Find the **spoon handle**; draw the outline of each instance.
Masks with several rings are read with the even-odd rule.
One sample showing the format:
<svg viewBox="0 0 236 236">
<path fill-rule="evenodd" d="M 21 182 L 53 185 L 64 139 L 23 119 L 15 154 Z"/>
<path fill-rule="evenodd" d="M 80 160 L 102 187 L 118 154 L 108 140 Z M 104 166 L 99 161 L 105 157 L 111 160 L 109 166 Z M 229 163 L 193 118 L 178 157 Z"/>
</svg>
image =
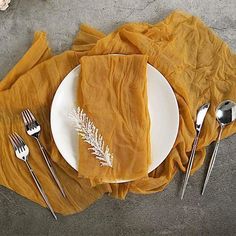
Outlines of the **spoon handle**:
<svg viewBox="0 0 236 236">
<path fill-rule="evenodd" d="M 195 137 L 193 144 L 191 153 L 188 164 L 185 177 L 183 187 L 182 189 L 181 200 L 183 199 L 184 195 L 187 185 L 190 174 L 192 167 L 193 163 L 196 150 L 198 142 L 199 136 L 199 131 Z"/>
<path fill-rule="evenodd" d="M 219 146 L 222 133 L 223 129 L 223 126 L 221 126 L 220 129 L 216 143 L 211 159 L 209 165 L 207 173 L 203 187 L 202 192 L 201 194 L 203 195 L 204 193 L 208 182 L 213 168 L 217 154 Z"/>
</svg>

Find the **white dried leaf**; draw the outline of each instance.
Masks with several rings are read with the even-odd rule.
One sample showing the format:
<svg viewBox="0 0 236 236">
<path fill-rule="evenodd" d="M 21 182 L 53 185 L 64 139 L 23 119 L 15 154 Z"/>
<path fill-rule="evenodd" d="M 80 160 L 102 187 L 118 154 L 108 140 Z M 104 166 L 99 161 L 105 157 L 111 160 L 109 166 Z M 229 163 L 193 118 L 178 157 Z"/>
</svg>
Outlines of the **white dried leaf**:
<svg viewBox="0 0 236 236">
<path fill-rule="evenodd" d="M 91 150 L 93 155 L 100 161 L 100 165 L 103 166 L 107 166 L 112 167 L 113 161 L 113 157 L 109 150 L 109 146 L 105 146 L 104 141 L 102 136 L 91 120 L 90 120 L 80 107 L 77 107 L 79 108 L 73 110 L 69 117 L 73 123 L 76 130 L 85 142 L 91 145 L 91 147 L 87 149 Z"/>
</svg>

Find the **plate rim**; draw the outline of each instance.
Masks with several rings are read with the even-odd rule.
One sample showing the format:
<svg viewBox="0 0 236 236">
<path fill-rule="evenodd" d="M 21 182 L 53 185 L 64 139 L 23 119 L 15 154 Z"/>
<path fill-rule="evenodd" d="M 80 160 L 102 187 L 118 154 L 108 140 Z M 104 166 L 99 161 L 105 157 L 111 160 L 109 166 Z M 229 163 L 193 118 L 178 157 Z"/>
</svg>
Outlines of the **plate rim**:
<svg viewBox="0 0 236 236">
<path fill-rule="evenodd" d="M 172 142 L 171 147 L 161 162 L 156 166 L 148 170 L 148 173 L 150 173 L 163 163 L 171 151 L 176 141 L 178 135 L 179 125 L 179 119 L 180 121 L 179 114 L 179 109 L 178 102 L 176 96 L 172 87 L 168 81 L 164 76 L 158 69 L 151 65 L 152 64 L 147 63 L 147 66 L 149 66 L 156 70 L 155 71 L 161 75 L 162 79 L 163 82 L 168 86 L 172 96 L 175 99 L 173 99 L 175 106 L 176 112 L 176 120 L 177 118 L 176 125 L 177 123 L 176 128 L 174 132 L 174 137 Z M 56 90 L 53 97 L 50 109 L 50 126 L 53 139 L 55 143 L 56 147 L 60 154 L 70 167 L 72 167 L 74 170 L 78 172 L 78 169 L 71 165 L 68 161 L 64 156 L 58 147 L 57 140 L 56 140 L 54 131 L 52 127 L 53 119 L 53 108 L 55 103 L 55 99 L 57 95 L 57 93 L 60 87 L 66 78 L 71 74 L 75 73 L 76 70 L 80 69 L 80 65 L 81 67 L 80 63 L 79 65 L 75 66 L 62 80 Z M 133 181 L 135 180 L 117 180 L 113 182 L 108 182 L 111 183 L 123 183 Z"/>
</svg>

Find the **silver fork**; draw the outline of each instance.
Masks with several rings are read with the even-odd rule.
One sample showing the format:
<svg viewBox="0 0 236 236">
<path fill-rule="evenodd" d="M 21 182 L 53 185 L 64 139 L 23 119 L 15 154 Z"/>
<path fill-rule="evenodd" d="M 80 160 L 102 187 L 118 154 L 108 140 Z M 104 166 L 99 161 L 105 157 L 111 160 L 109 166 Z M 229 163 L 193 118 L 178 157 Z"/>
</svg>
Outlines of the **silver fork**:
<svg viewBox="0 0 236 236">
<path fill-rule="evenodd" d="M 41 143 L 39 139 L 41 128 L 41 127 L 30 110 L 28 109 L 27 109 L 22 112 L 22 115 L 26 130 L 27 134 L 33 137 L 37 142 L 41 152 L 48 167 L 53 177 L 61 192 L 64 198 L 66 195 L 60 182 L 54 170 L 50 160 L 49 157 L 49 155 L 44 147 Z"/>
<path fill-rule="evenodd" d="M 18 159 L 22 160 L 25 162 L 28 169 L 36 185 L 44 200 L 52 214 L 57 221 L 57 217 L 53 209 L 50 204 L 48 199 L 38 179 L 30 165 L 28 161 L 29 152 L 29 148 L 28 147 L 23 140 L 17 133 L 14 133 L 8 136 L 12 145 L 14 149 L 16 155 Z"/>
</svg>

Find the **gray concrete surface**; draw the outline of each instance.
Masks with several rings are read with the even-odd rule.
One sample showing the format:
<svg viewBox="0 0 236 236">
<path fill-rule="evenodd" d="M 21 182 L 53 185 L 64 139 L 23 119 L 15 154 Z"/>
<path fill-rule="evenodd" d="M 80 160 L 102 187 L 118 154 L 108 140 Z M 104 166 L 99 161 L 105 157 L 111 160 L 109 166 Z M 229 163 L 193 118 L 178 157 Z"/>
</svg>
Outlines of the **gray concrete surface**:
<svg viewBox="0 0 236 236">
<path fill-rule="evenodd" d="M 207 161 L 203 168 L 191 178 L 189 183 L 184 201 L 180 201 L 179 197 L 180 187 L 183 176 L 179 173 L 166 190 L 161 193 L 146 196 L 142 196 L 130 194 L 124 202 L 105 197 L 97 202 L 88 209 L 81 213 L 66 217 L 59 216 L 59 220 L 55 222 L 48 211 L 7 189 L 0 187 L 0 235 L 228 235 L 236 235 L 236 190 L 235 186 L 236 174 L 236 135 L 222 142 L 209 185 L 205 196 L 201 197 L 200 192 L 208 160 L 213 147 L 210 146 Z M 69 48 L 80 23 L 88 23 L 105 32 L 109 32 L 125 22 L 137 21 L 135 22 L 146 21 L 152 23 L 159 21 L 174 9 L 182 9 L 200 17 L 228 43 L 232 49 L 236 50 L 236 0 L 173 0 L 169 1 L 161 0 L 124 0 L 116 1 L 102 0 L 98 1 L 86 0 L 50 0 L 12 0 L 11 7 L 5 12 L 0 12 L 0 77 L 1 79 L 26 51 L 30 44 L 35 30 L 43 30 L 47 32 L 51 45 L 55 52 L 60 52 Z"/>
</svg>

